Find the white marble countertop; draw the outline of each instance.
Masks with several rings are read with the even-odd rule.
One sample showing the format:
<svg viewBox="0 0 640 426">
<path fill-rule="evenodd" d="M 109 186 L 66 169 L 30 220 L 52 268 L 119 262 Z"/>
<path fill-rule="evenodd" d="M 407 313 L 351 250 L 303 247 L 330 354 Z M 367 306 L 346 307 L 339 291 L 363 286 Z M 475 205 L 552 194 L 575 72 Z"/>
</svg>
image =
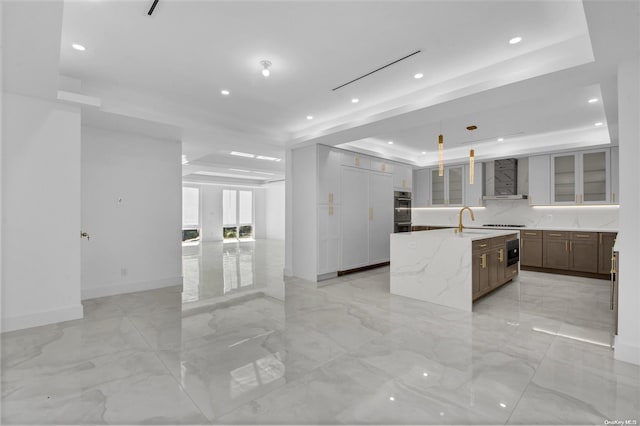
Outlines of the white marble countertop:
<svg viewBox="0 0 640 426">
<path fill-rule="evenodd" d="M 465 229 L 476 229 L 499 230 L 542 230 L 565 231 L 594 232 L 618 232 L 618 229 L 608 228 L 573 227 L 564 227 L 542 226 L 531 226 L 507 228 L 482 226 L 465 226 Z M 412 226 L 430 226 L 439 227 L 456 228 L 458 225 L 444 224 L 434 224 L 432 223 L 424 225 L 420 224 L 412 223 Z M 420 230 L 415 232 L 421 232 Z"/>
<path fill-rule="evenodd" d="M 457 227 L 453 228 L 450 228 L 428 231 L 430 237 L 446 238 L 447 236 L 458 239 L 467 239 L 471 241 L 482 239 L 514 234 L 514 229 L 478 228 L 465 227 L 462 233 L 456 233 Z M 392 238 L 397 237 L 405 237 L 413 235 L 424 235 L 422 231 L 414 231 L 416 232 L 396 233 L 391 235 Z"/>
</svg>

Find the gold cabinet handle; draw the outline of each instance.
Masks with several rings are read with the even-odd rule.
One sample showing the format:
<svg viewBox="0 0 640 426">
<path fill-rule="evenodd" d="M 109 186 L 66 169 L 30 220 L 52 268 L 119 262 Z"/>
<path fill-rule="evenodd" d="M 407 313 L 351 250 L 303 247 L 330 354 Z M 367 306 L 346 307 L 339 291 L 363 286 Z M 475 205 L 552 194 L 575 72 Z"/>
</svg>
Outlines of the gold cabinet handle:
<svg viewBox="0 0 640 426">
<path fill-rule="evenodd" d="M 528 235 L 535 236 L 538 234 L 534 232 L 526 232 L 523 234 Z"/>
<path fill-rule="evenodd" d="M 577 234 L 576 237 L 579 238 L 589 238 L 592 236 L 588 235 L 582 234 Z"/>
<path fill-rule="evenodd" d="M 359 167 L 360 165 L 360 157 L 355 157 L 355 166 Z"/>
<path fill-rule="evenodd" d="M 486 254 L 482 254 L 481 257 L 481 266 L 484 270 L 485 269 L 487 265 L 486 260 L 487 260 L 487 256 Z"/>
<path fill-rule="evenodd" d="M 550 233 L 549 236 L 562 236 L 562 234 L 554 233 Z"/>
<path fill-rule="evenodd" d="M 372 221 L 373 219 L 373 208 L 369 208 L 369 220 Z"/>
<path fill-rule="evenodd" d="M 504 260 L 504 249 L 499 249 L 499 262 L 501 262 L 501 264 Z"/>
<path fill-rule="evenodd" d="M 406 188 L 406 179 L 403 179 L 402 182 L 402 187 L 405 188 Z"/>
<path fill-rule="evenodd" d="M 487 247 L 487 244 L 481 244 L 478 246 L 482 248 Z"/>
</svg>

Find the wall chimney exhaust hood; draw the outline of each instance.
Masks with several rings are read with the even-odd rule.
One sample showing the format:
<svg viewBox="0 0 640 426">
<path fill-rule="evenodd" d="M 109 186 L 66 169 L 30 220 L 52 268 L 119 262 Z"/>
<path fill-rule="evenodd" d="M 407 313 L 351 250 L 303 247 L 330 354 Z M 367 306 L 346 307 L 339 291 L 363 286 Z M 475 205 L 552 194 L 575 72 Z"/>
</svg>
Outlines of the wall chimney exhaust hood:
<svg viewBox="0 0 640 426">
<path fill-rule="evenodd" d="M 507 200 L 528 199 L 527 195 L 518 194 L 517 179 L 518 160 L 514 158 L 510 159 L 494 160 L 494 195 L 487 195 L 482 198 L 485 200 Z"/>
</svg>

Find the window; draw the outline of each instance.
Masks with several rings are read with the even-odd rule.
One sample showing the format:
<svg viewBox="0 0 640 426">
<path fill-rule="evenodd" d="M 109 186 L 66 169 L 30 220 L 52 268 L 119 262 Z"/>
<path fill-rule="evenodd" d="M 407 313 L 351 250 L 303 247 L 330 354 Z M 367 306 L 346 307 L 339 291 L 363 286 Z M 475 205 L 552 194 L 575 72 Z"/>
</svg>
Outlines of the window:
<svg viewBox="0 0 640 426">
<path fill-rule="evenodd" d="M 223 237 L 225 241 L 249 240 L 253 238 L 253 192 L 249 190 L 223 190 Z"/>
<path fill-rule="evenodd" d="M 195 241 L 199 240 L 199 188 L 189 187 L 182 187 L 182 241 Z"/>
</svg>

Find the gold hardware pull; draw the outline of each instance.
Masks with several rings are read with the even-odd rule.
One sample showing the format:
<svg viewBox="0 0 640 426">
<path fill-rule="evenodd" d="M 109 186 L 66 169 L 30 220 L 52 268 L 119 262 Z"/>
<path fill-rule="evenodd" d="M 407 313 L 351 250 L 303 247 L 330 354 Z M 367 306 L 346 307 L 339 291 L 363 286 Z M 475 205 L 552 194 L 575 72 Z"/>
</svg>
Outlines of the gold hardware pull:
<svg viewBox="0 0 640 426">
<path fill-rule="evenodd" d="M 504 261 L 504 251 L 503 249 L 499 249 L 499 261 L 502 262 Z"/>
<path fill-rule="evenodd" d="M 334 208 L 333 206 L 329 206 L 328 214 L 329 216 L 333 216 L 334 214 Z"/>
<path fill-rule="evenodd" d="M 481 257 L 481 266 L 484 270 L 485 269 L 487 265 L 486 264 L 487 256 L 486 254 L 482 254 Z"/>
<path fill-rule="evenodd" d="M 482 248 L 487 247 L 487 244 L 482 244 L 478 246 Z"/>
<path fill-rule="evenodd" d="M 562 236 L 562 234 L 556 233 L 551 233 L 548 235 L 553 236 Z"/>
<path fill-rule="evenodd" d="M 373 219 L 373 208 L 369 208 L 369 220 L 372 221 Z"/>
<path fill-rule="evenodd" d="M 588 238 L 592 237 L 590 235 L 578 234 L 575 236 L 578 238 Z"/>
<path fill-rule="evenodd" d="M 565 241 L 565 251 L 568 251 L 568 241 Z"/>
<path fill-rule="evenodd" d="M 358 168 L 360 165 L 360 159 L 359 157 L 355 157 L 355 164 Z"/>
<path fill-rule="evenodd" d="M 402 187 L 405 188 L 406 188 L 406 179 L 403 179 L 402 183 Z"/>
<path fill-rule="evenodd" d="M 523 234 L 528 235 L 536 236 L 538 234 L 534 232 L 526 232 Z"/>
<path fill-rule="evenodd" d="M 386 171 L 386 164 L 383 163 L 381 166 L 381 171 L 384 171 L 382 172 Z"/>
<path fill-rule="evenodd" d="M 87 238 L 87 240 L 90 240 L 90 236 L 87 232 L 81 231 L 80 235 L 82 239 L 83 238 Z"/>
</svg>

